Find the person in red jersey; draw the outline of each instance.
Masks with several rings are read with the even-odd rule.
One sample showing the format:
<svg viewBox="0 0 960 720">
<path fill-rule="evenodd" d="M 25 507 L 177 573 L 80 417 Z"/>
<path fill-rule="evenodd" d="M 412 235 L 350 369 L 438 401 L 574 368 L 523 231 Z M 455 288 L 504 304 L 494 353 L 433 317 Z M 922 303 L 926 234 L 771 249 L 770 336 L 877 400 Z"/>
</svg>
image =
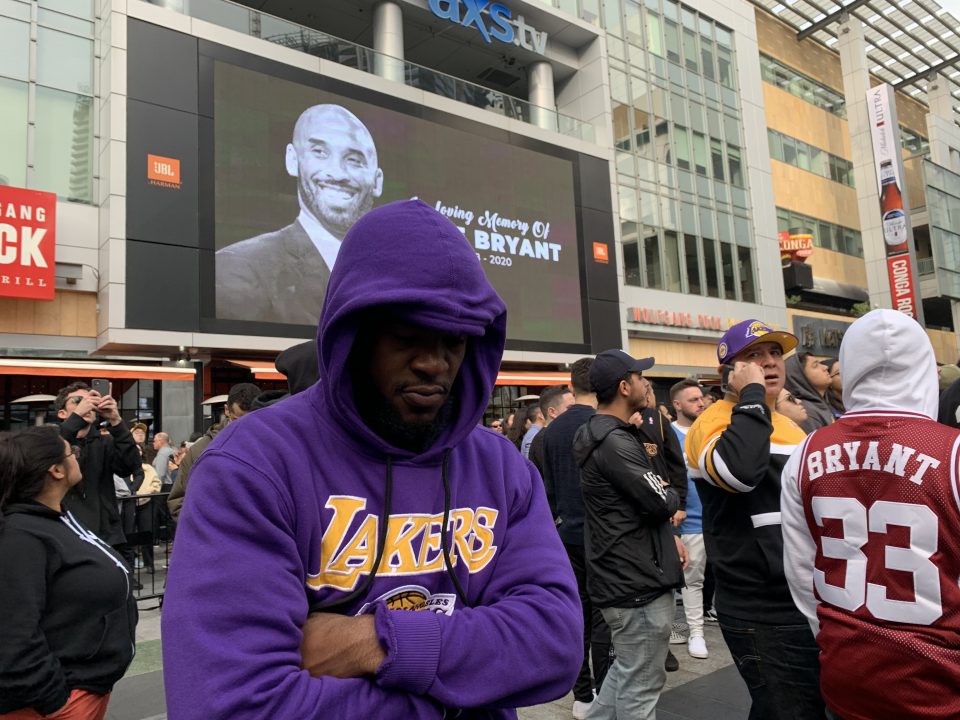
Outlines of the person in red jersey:
<svg viewBox="0 0 960 720">
<path fill-rule="evenodd" d="M 821 692 L 833 716 L 845 720 L 960 719 L 960 431 L 935 423 L 938 403 L 937 369 L 932 347 L 922 327 L 904 314 L 886 309 L 872 311 L 852 324 L 841 343 L 840 362 L 844 370 L 843 402 L 848 412 L 835 423 L 812 433 L 790 458 L 783 472 L 781 506 L 786 574 L 794 600 L 811 624 L 821 651 Z"/>
</svg>

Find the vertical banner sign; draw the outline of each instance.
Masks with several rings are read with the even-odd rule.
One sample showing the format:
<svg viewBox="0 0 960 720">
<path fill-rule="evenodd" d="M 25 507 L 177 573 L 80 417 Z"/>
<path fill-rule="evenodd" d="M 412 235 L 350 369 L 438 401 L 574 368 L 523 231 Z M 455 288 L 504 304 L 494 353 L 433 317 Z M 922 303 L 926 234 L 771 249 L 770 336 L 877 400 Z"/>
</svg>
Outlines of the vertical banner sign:
<svg viewBox="0 0 960 720">
<path fill-rule="evenodd" d="M 55 292 L 55 268 L 56 194 L 0 185 L 0 296 L 53 301 Z"/>
<path fill-rule="evenodd" d="M 909 209 L 906 205 L 904 175 L 899 134 L 893 91 L 889 84 L 884 84 L 873 88 L 867 92 L 867 102 L 877 183 L 880 196 L 880 210 L 887 268 L 893 308 L 923 323 L 922 309 L 915 280 L 915 264 L 912 247 Z"/>
</svg>

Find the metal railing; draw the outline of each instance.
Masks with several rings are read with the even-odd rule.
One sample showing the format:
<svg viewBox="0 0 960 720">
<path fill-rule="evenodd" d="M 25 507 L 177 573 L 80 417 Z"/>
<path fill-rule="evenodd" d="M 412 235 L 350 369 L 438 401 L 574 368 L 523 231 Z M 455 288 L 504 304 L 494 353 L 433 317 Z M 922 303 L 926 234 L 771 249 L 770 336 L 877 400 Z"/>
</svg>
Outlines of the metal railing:
<svg viewBox="0 0 960 720">
<path fill-rule="evenodd" d="M 594 128 L 590 124 L 560 113 L 554 109 L 537 106 L 526 101 L 444 73 L 380 53 L 374 50 L 301 25 L 224 0 L 141 0 L 205 21 L 352 68 L 400 82 L 406 85 L 462 102 L 481 109 L 589 142 L 594 142 Z"/>
<path fill-rule="evenodd" d="M 155 600 L 162 604 L 175 529 L 175 524 L 166 507 L 169 492 L 156 493 L 126 497 L 118 497 L 121 519 L 126 540 L 126 552 L 121 554 L 131 567 L 134 586 L 134 596 L 137 601 Z"/>
<path fill-rule="evenodd" d="M 917 258 L 917 269 L 919 276 L 935 274 L 935 265 L 933 257 L 926 257 L 922 258 Z"/>
</svg>

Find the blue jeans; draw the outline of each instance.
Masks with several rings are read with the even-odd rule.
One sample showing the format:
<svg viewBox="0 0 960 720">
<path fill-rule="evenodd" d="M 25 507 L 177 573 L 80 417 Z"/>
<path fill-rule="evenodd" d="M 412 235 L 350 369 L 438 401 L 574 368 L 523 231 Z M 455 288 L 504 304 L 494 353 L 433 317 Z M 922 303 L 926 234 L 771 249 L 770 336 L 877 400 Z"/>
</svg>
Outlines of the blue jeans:
<svg viewBox="0 0 960 720">
<path fill-rule="evenodd" d="M 656 706 L 666 679 L 665 662 L 672 622 L 675 614 L 674 592 L 668 591 L 642 607 L 616 608 L 603 608 L 601 612 L 610 629 L 615 658 L 608 670 L 598 696 L 594 701 L 587 716 L 588 720 L 655 720 Z"/>
<path fill-rule="evenodd" d="M 752 700 L 749 720 L 824 720 L 825 708 L 819 689 L 819 649 L 808 624 L 779 626 L 762 624 L 735 618 L 719 613 L 719 623 L 726 643 L 749 690 Z"/>
</svg>

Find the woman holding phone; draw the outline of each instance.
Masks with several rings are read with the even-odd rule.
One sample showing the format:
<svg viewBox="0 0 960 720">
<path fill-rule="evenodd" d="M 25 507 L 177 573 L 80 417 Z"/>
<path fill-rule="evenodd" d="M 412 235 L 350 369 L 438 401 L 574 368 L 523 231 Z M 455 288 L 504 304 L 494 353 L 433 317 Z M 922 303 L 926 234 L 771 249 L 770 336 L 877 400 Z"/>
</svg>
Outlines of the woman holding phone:
<svg viewBox="0 0 960 720">
<path fill-rule="evenodd" d="M 60 720 L 103 720 L 113 685 L 122 677 L 134 656 L 137 613 L 128 570 L 117 552 L 82 525 L 61 505 L 68 491 L 82 480 L 77 446 L 72 446 L 52 427 L 35 427 L 16 433 L 0 433 L 0 638 L 0 720 L 38 720 L 45 717 Z"/>
</svg>

